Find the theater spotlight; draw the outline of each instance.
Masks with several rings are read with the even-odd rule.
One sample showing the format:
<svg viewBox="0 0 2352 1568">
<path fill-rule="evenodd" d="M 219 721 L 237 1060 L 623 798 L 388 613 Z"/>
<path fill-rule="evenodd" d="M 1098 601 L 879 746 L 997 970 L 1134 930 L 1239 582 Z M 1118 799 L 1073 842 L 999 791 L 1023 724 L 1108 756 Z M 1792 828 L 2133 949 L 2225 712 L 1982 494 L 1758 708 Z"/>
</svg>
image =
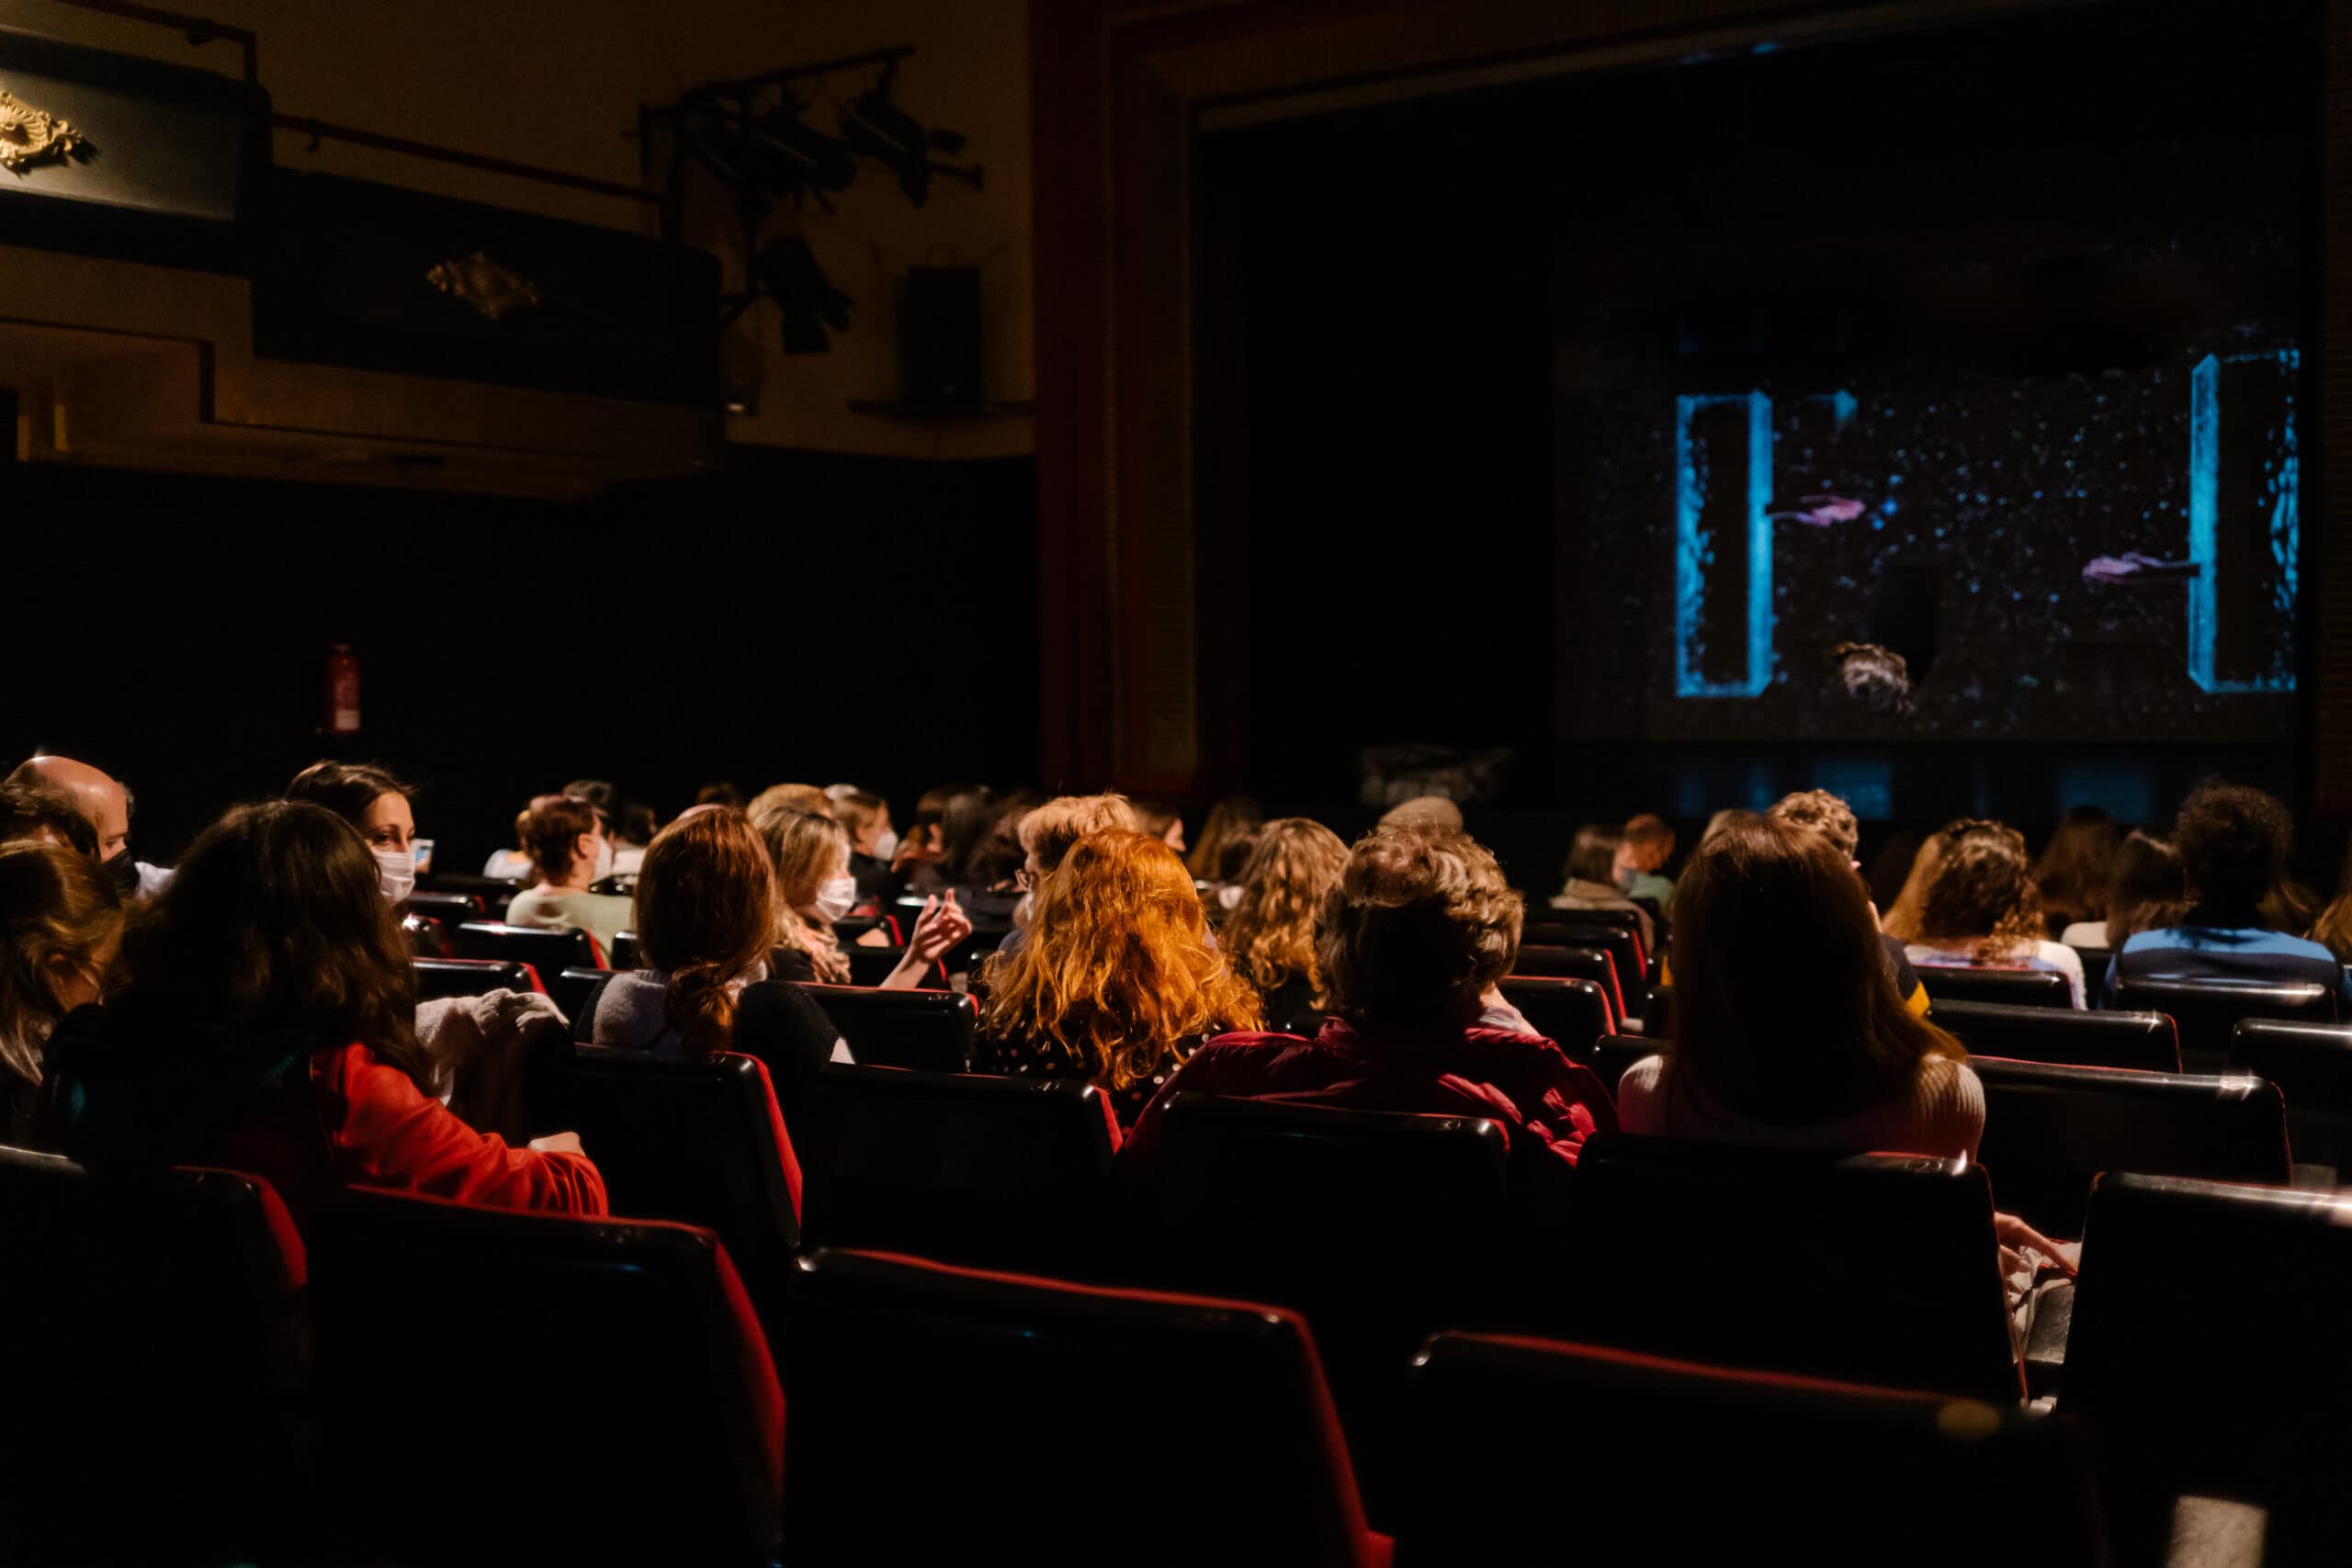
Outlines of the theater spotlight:
<svg viewBox="0 0 2352 1568">
<path fill-rule="evenodd" d="M 758 289 L 775 300 L 781 316 L 783 351 L 787 355 L 823 353 L 830 348 L 830 333 L 848 330 L 852 300 L 830 283 L 803 235 L 780 233 L 763 244 L 751 269 Z"/>
<path fill-rule="evenodd" d="M 915 207 L 925 203 L 933 173 L 967 181 L 977 190 L 982 188 L 983 174 L 978 166 L 962 167 L 937 161 L 931 155 L 935 152 L 952 155 L 963 149 L 966 140 L 960 133 L 942 129 L 927 130 L 890 100 L 896 68 L 895 60 L 885 66 L 872 86 L 842 107 L 840 120 L 842 139 L 855 152 L 874 159 L 896 172 L 901 190 Z"/>
</svg>

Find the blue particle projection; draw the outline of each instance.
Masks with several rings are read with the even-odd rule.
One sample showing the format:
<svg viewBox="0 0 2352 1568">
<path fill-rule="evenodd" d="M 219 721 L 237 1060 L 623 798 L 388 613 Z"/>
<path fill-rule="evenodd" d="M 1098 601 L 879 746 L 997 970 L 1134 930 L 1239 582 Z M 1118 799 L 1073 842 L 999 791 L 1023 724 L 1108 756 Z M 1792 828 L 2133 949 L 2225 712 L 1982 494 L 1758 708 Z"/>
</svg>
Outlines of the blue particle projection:
<svg viewBox="0 0 2352 1568">
<path fill-rule="evenodd" d="M 2209 354 L 2191 374 L 2188 533 L 2189 556 L 2197 570 L 2188 585 L 2188 672 L 2202 690 L 2218 694 L 2293 690 L 2296 681 L 2284 655 L 2273 658 L 2269 670 L 2243 678 L 2224 678 L 2217 673 L 2218 626 L 2222 609 L 2220 538 L 2224 503 L 2222 385 L 2224 365 L 2267 365 L 2276 368 L 2278 404 L 2277 423 L 2267 429 L 2267 446 L 2257 475 L 2240 476 L 2228 499 L 2240 503 L 2251 500 L 2267 533 L 2270 572 L 2266 613 L 2283 625 L 2292 625 L 2298 592 L 2300 465 L 2294 397 L 2300 351 L 2290 347 L 2270 353 L 2223 357 Z"/>
<path fill-rule="evenodd" d="M 1677 531 L 1676 537 L 1676 691 L 1678 697 L 1756 697 L 1770 683 L 1773 668 L 1772 524 L 1768 515 L 1772 497 L 1772 403 L 1764 392 L 1677 397 L 1676 414 Z M 1744 463 L 1746 507 L 1737 525 L 1745 526 L 1747 577 L 1744 606 L 1717 606 L 1711 599 L 1711 574 L 1718 560 L 1718 520 L 1727 509 L 1709 504 L 1718 463 Z M 1744 622 L 1744 671 L 1736 679 L 1708 678 L 1705 627 L 1729 620 Z M 1692 433 L 1693 415 L 1704 411 L 1735 407 L 1746 409 L 1745 452 L 1717 452 Z M 1736 469 L 1724 475 L 1725 486 L 1739 486 L 1741 477 Z"/>
</svg>

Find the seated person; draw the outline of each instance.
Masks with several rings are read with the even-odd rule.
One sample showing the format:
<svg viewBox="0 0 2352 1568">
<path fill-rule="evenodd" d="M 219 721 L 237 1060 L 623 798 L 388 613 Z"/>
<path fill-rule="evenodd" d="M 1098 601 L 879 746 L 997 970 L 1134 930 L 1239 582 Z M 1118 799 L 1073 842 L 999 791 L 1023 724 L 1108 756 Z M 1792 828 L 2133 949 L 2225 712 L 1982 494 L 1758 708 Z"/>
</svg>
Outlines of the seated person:
<svg viewBox="0 0 2352 1568">
<path fill-rule="evenodd" d="M 852 984 L 852 967 L 834 932 L 833 922 L 847 915 L 856 901 L 856 888 L 850 869 L 850 838 L 841 823 L 828 815 L 787 810 L 770 814 L 763 836 L 775 874 L 777 905 L 771 970 L 776 980 Z M 934 964 L 970 936 L 971 927 L 951 887 L 944 897 L 928 897 L 899 962 L 878 988 L 921 989 L 937 978 Z"/>
<path fill-rule="evenodd" d="M 1586 824 L 1577 829 L 1566 862 L 1565 887 L 1550 898 L 1551 908 L 1566 910 L 1584 909 L 1626 910 L 1636 913 L 1645 953 L 1657 950 L 1656 926 L 1649 914 L 1624 896 L 1617 883 L 1617 863 L 1625 838 L 1621 829 L 1600 824 Z"/>
<path fill-rule="evenodd" d="M 1115 793 L 1091 795 L 1056 797 L 1020 817 L 1015 835 L 1024 859 L 1014 879 L 1023 897 L 1014 913 L 1014 927 L 1000 942 L 1000 952 L 1016 951 L 1033 917 L 1037 891 L 1080 840 L 1094 832 L 1115 829 L 1139 831 L 1141 825 L 1128 799 Z"/>
<path fill-rule="evenodd" d="M 616 836 L 613 866 L 616 876 L 631 876 L 639 873 L 645 854 L 660 827 L 653 807 L 641 803 L 629 803 L 622 809 Z"/>
<path fill-rule="evenodd" d="M 1849 865 L 1859 881 L 1861 877 L 1859 823 L 1848 804 L 1840 797 L 1825 790 L 1792 793 L 1775 803 L 1767 815 L 1772 821 L 1819 835 Z M 1922 1016 L 1928 1010 L 1929 998 L 1901 942 L 1881 932 L 1881 947 L 1899 995 L 1908 1011 Z M 1751 813 L 1718 812 L 1702 844 L 1721 831 L 1756 820 Z"/>
<path fill-rule="evenodd" d="M 1942 830 L 1947 844 L 1921 907 L 1918 937 L 1905 946 L 1906 955 L 1918 966 L 1991 967 L 2053 971 L 2066 976 L 2073 1007 L 2086 1007 L 2082 964 L 2075 949 L 2045 938 L 2046 922 L 2021 833 L 1997 822 L 1966 818 Z"/>
<path fill-rule="evenodd" d="M 1617 1111 L 1626 1132 L 1773 1146 L 1973 1156 L 1983 1129 L 1984 1096 L 1956 1040 L 1906 1009 L 1894 988 L 1862 881 L 1826 836 L 1770 818 L 1730 825 L 1694 852 L 1679 882 L 1672 956 L 1678 973 L 1708 976 L 1707 983 L 1677 987 L 1672 1053 L 1646 1057 L 1625 1071 L 1618 1090 Z"/>
<path fill-rule="evenodd" d="M 61 1024 L 51 1044 L 57 1121 L 64 1152 L 83 1162 L 128 1165 L 204 1164 L 247 1171 L 271 1181 L 299 1225 L 345 1186 L 362 1184 L 485 1204 L 592 1215 L 606 1212 L 604 1182 L 570 1132 L 536 1139 L 522 1150 L 469 1127 L 435 1099 L 435 1067 L 414 1038 L 414 974 L 396 915 L 381 893 L 379 868 L 357 831 L 335 814 L 310 803 L 279 801 L 236 808 L 197 839 L 166 894 L 126 933 L 121 958 L 130 984 L 102 1010 L 82 1009 Z"/>
<path fill-rule="evenodd" d="M 2177 925 L 2188 908 L 2179 855 L 2167 840 L 2136 829 L 2124 838 L 2112 862 L 2110 880 L 2104 891 L 2100 918 L 2070 925 L 2061 934 L 2061 940 L 2072 946 L 2116 949 L 2137 931 Z"/>
<path fill-rule="evenodd" d="M 1894 900 L 1882 913 L 1880 923 L 1883 933 L 1905 944 L 1919 939 L 1925 901 L 1950 840 L 1947 835 L 1959 825 L 1957 821 L 1924 837 L 1911 855 L 1909 868 Z"/>
<path fill-rule="evenodd" d="M 608 955 L 616 934 L 627 928 L 633 913 L 628 897 L 591 893 L 592 885 L 610 874 L 612 849 L 593 805 L 583 798 L 548 794 L 533 799 L 525 837 L 537 871 L 538 882 L 512 898 L 504 914 L 508 923 L 542 929 L 579 929 L 587 930 Z"/>
<path fill-rule="evenodd" d="M 2292 828 L 2286 807 L 2273 796 L 2250 787 L 2211 783 L 2194 791 L 2181 806 L 2173 836 L 2190 907 L 2177 925 L 2143 931 L 2129 937 L 2112 961 L 2104 986 L 2111 1002 L 2120 981 L 2137 979 L 2235 979 L 2277 982 L 2316 981 L 2336 992 L 2339 1016 L 2352 1015 L 2352 976 L 2325 945 L 2275 930 L 2263 911 L 2283 906 Z"/>
<path fill-rule="evenodd" d="M 378 862 L 385 897 L 397 906 L 406 901 L 414 889 L 416 873 L 414 850 L 415 829 L 411 789 L 380 766 L 321 761 L 301 771 L 288 786 L 285 799 L 308 801 L 334 811 L 357 829 Z"/>
<path fill-rule="evenodd" d="M 1311 1036 L 1321 1030 L 1325 1001 L 1321 971 L 1316 956 L 1317 919 L 1327 896 L 1339 885 L 1350 857 L 1348 848 L 1330 829 L 1306 818 L 1283 818 L 1265 823 L 1237 883 L 1241 896 L 1221 931 L 1220 944 L 1237 971 L 1258 989 L 1264 1002 L 1266 1027 L 1274 1032 Z"/>
<path fill-rule="evenodd" d="M 1663 913 L 1670 908 L 1674 882 L 1661 874 L 1671 858 L 1677 842 L 1673 827 L 1656 814 L 1640 814 L 1626 822 L 1614 866 L 1616 884 L 1631 900 L 1649 899 Z"/>
<path fill-rule="evenodd" d="M 896 895 L 899 880 L 891 866 L 899 840 L 892 829 L 889 806 L 885 798 L 845 783 L 828 787 L 825 792 L 834 816 L 850 833 L 852 852 L 851 868 L 861 898 L 888 899 Z"/>
<path fill-rule="evenodd" d="M 126 906 L 119 891 L 92 856 L 53 842 L 21 840 L 0 844 L 0 1143 L 17 1147 L 46 1148 L 50 1141 L 36 1124 L 38 1095 L 47 1076 L 47 1043 L 59 1022 L 73 1010 L 99 1000 L 119 944 Z"/>
<path fill-rule="evenodd" d="M 1017 1076 L 1085 1078 L 1108 1095 L 1125 1125 L 1207 1035 L 1228 1029 L 1256 1027 L 1261 1017 L 1259 997 L 1208 941 L 1205 917 L 1189 872 L 1164 839 L 1134 829 L 1109 829 L 1080 839 L 1042 886 L 1025 941 L 1016 952 L 990 956 L 982 974 L 987 995 L 974 1059 L 977 1070 Z"/>
<path fill-rule="evenodd" d="M 1224 869 L 1235 845 L 1251 840 L 1264 821 L 1263 810 L 1256 800 L 1246 794 L 1223 797 L 1213 805 L 1204 821 L 1200 836 L 1185 852 L 1187 865 L 1197 884 L 1222 885 L 1227 879 Z"/>
<path fill-rule="evenodd" d="M 763 1061 L 789 1126 L 808 1082 L 826 1061 L 852 1059 L 823 1010 L 799 989 L 767 978 L 778 916 L 774 874 L 765 846 L 742 812 L 715 807 L 695 808 L 656 835 L 644 858 L 634 895 L 635 928 L 643 967 L 614 974 L 591 995 L 574 1032 L 594 1045 L 674 1057 L 702 1057 L 733 1050 Z"/>
<path fill-rule="evenodd" d="M 135 860 L 130 847 L 133 800 L 127 786 L 102 770 L 70 758 L 43 753 L 20 763 L 5 781 L 72 800 L 94 830 L 99 861 L 126 897 L 150 900 L 168 886 L 171 870 Z"/>
<path fill-rule="evenodd" d="M 2104 809 L 2095 807 L 2077 807 L 2069 810 L 2032 869 L 2032 879 L 2040 892 L 2047 923 L 2046 933 L 2065 941 L 2064 931 L 2104 918 L 2107 893 L 2122 837 Z"/>
<path fill-rule="evenodd" d="M 1255 1032 L 1215 1039 L 1190 1058 L 1143 1112 L 1120 1159 L 1130 1172 L 1146 1172 L 1154 1156 L 1159 1115 L 1170 1096 L 1183 1091 L 1373 1111 L 1476 1116 L 1495 1121 L 1510 1139 L 1514 1159 L 1554 1169 L 1571 1166 L 1590 1133 L 1617 1130 L 1616 1113 L 1598 1079 L 1548 1040 L 1529 1032 L 1486 1027 L 1479 1021 L 1488 994 L 1516 959 L 1524 909 L 1491 853 L 1462 833 L 1409 826 L 1377 829 L 1355 843 L 1317 928 L 1317 953 L 1329 1012 L 1313 1040 Z"/>
<path fill-rule="evenodd" d="M 537 868 L 528 850 L 531 811 L 527 806 L 514 819 L 515 846 L 494 851 L 483 866 L 482 876 L 492 880 L 518 882 L 536 877 Z"/>
</svg>

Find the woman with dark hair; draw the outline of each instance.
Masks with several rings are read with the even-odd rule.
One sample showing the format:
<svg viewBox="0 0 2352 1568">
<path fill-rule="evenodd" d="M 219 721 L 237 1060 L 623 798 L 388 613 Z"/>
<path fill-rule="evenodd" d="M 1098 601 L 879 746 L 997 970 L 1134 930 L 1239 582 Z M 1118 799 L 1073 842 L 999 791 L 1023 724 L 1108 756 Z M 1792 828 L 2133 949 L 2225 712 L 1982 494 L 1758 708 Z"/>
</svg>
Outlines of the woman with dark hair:
<svg viewBox="0 0 2352 1568">
<path fill-rule="evenodd" d="M 1566 884 L 1549 901 L 1553 908 L 1628 910 L 1637 914 L 1644 952 L 1654 951 L 1656 943 L 1655 925 L 1649 914 L 1623 895 L 1616 881 L 1616 866 L 1625 835 L 1621 828 L 1605 824 L 1586 824 L 1577 829 L 1565 867 Z"/>
<path fill-rule="evenodd" d="M 1627 1068 L 1618 1090 L 1617 1110 L 1627 1132 L 1765 1145 L 1973 1156 L 1984 1124 L 1984 1095 L 1955 1039 L 1908 1010 L 1895 990 L 1863 885 L 1835 844 L 1801 826 L 1758 818 L 1728 825 L 1695 851 L 1678 886 L 1671 962 L 1678 979 L 1672 1048 Z"/>
<path fill-rule="evenodd" d="M 1905 946 L 1907 958 L 1920 968 L 1965 966 L 2049 970 L 2066 976 L 2074 1008 L 2086 1006 L 2081 960 L 2075 950 L 2044 937 L 2046 924 L 2038 891 L 2029 867 L 2023 835 L 2001 823 L 1965 818 L 1944 829 L 1942 856 L 1920 908 L 1918 936 Z"/>
<path fill-rule="evenodd" d="M 600 1215 L 606 1206 L 603 1180 L 569 1132 L 534 1140 L 526 1150 L 472 1130 L 437 1101 L 435 1066 L 413 1033 L 414 984 L 408 950 L 365 841 L 341 817 L 310 803 L 279 801 L 234 809 L 196 840 L 166 894 L 131 924 L 121 952 L 130 986 L 103 1010 L 75 1012 L 53 1037 L 57 1116 L 66 1153 L 91 1164 L 214 1164 L 266 1177 L 299 1223 L 345 1186 L 367 1185 L 501 1206 Z"/>
<path fill-rule="evenodd" d="M 333 811 L 357 829 L 378 863 L 384 897 L 395 905 L 405 901 L 415 888 L 413 791 L 379 765 L 321 761 L 302 770 L 288 785 L 283 798 L 311 802 Z"/>
<path fill-rule="evenodd" d="M 616 876 L 636 875 L 639 871 L 645 855 L 661 825 L 652 806 L 633 802 L 623 807 L 616 830 L 613 870 Z"/>
<path fill-rule="evenodd" d="M 1224 797 L 1212 806 L 1202 826 L 1201 833 L 1186 855 L 1187 864 L 1196 882 L 1218 883 L 1226 880 L 1226 861 L 1231 846 L 1251 840 L 1265 820 L 1263 811 L 1255 798 L 1245 794 Z"/>
<path fill-rule="evenodd" d="M 76 1008 L 98 1001 L 119 944 L 126 906 L 117 886 L 100 870 L 95 857 L 56 843 L 25 840 L 0 844 L 0 1141 L 17 1147 L 46 1147 L 37 1129 L 35 1112 L 46 1069 L 47 1043 L 60 1021 Z"/>
<path fill-rule="evenodd" d="M 907 885 L 910 893 L 935 894 L 952 887 L 971 887 L 971 865 L 996 826 L 1001 806 L 994 792 L 984 785 L 959 790 L 947 799 L 932 830 L 938 849 L 934 857 L 914 866 Z M 919 805 L 916 831 L 920 833 L 923 812 Z"/>
<path fill-rule="evenodd" d="M 2106 897 L 2121 836 L 2103 808 L 2078 806 L 2069 810 L 2033 867 L 2032 876 L 2041 897 L 2049 934 L 2061 938 L 2069 927 L 2106 919 Z"/>
<path fill-rule="evenodd" d="M 2183 874 L 2178 855 L 2165 840 L 2136 829 L 2123 838 L 2110 862 L 2109 878 L 2093 916 L 2069 925 L 2061 932 L 2060 941 L 2075 947 L 2118 947 L 2136 931 L 2176 924 L 2188 908 Z"/>
<path fill-rule="evenodd" d="M 511 900 L 504 915 L 509 923 L 545 929 L 584 929 L 591 932 L 601 948 L 609 953 L 616 934 L 627 928 L 633 911 L 628 897 L 590 892 L 594 884 L 610 874 L 612 849 L 594 807 L 586 799 L 548 794 L 534 798 L 525 837 L 537 872 L 537 882 Z"/>
<path fill-rule="evenodd" d="M 1325 900 L 1340 884 L 1348 863 L 1349 848 L 1327 827 L 1306 818 L 1284 818 L 1262 824 L 1255 848 L 1236 881 L 1241 896 L 1222 928 L 1220 944 L 1236 970 L 1257 987 L 1265 1003 L 1267 1025 L 1272 1031 L 1311 1035 L 1320 1030 L 1325 999 L 1323 979 L 1316 953 L 1317 921 Z"/>
</svg>

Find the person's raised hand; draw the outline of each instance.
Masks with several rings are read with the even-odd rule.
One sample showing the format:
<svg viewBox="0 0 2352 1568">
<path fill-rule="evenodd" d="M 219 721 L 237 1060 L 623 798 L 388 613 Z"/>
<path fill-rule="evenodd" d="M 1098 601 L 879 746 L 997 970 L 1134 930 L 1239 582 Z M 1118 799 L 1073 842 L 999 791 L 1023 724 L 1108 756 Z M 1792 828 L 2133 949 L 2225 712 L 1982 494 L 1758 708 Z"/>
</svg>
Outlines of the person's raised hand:
<svg viewBox="0 0 2352 1568">
<path fill-rule="evenodd" d="M 937 896 L 927 898 L 909 941 L 909 953 L 926 965 L 939 959 L 970 936 L 973 928 L 970 919 L 957 903 L 952 887 L 943 899 Z"/>
</svg>

